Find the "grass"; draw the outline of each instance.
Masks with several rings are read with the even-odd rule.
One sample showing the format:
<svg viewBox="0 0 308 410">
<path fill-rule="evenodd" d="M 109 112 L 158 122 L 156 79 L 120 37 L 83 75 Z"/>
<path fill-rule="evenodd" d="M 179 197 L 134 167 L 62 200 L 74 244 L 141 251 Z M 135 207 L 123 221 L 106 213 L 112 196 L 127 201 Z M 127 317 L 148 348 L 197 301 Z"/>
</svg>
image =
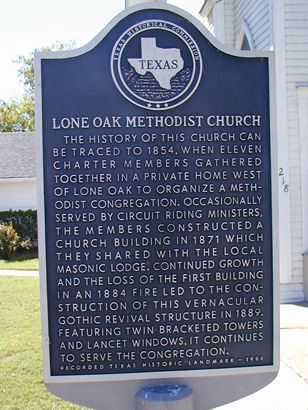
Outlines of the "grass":
<svg viewBox="0 0 308 410">
<path fill-rule="evenodd" d="M 43 384 L 43 376 L 41 352 L 40 317 L 39 294 L 39 278 L 30 278 L 1 276 L 0 281 L 0 394 L 0 410 L 54 410 L 81 409 L 81 407 L 66 402 L 49 393 Z"/>
<path fill-rule="evenodd" d="M 32 251 L 33 252 L 29 252 L 17 253 L 12 260 L 6 260 L 0 259 L 0 270 L 38 270 L 39 268 L 39 263 L 37 253 Z"/>
</svg>

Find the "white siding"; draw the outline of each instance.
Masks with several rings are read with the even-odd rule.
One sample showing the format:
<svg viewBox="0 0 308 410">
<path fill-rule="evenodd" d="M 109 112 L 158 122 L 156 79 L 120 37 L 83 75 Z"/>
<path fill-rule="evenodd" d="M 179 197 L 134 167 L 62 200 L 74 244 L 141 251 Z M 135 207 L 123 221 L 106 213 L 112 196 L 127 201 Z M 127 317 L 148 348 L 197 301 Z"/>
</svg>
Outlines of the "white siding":
<svg viewBox="0 0 308 410">
<path fill-rule="evenodd" d="M 0 180 L 0 211 L 11 210 L 20 210 L 37 209 L 36 182 L 34 178 L 32 179 L 12 179 Z"/>
<path fill-rule="evenodd" d="M 281 302 L 284 303 L 293 303 L 299 301 L 303 301 L 304 299 L 303 292 L 303 288 L 302 284 L 298 283 L 293 283 L 295 284 L 281 284 L 280 286 Z"/>
<path fill-rule="evenodd" d="M 202 22 L 209 32 L 214 35 L 214 28 L 212 25 L 213 21 L 209 21 L 208 16 L 204 14 L 204 8 L 205 0 L 168 0 L 168 3 L 172 5 L 176 6 L 190 13 Z"/>
<path fill-rule="evenodd" d="M 225 16 L 225 44 L 233 49 L 236 41 L 234 27 L 234 0 L 224 0 Z"/>
<path fill-rule="evenodd" d="M 253 39 L 255 50 L 261 51 L 264 50 L 269 50 L 271 46 L 271 15 L 270 0 L 234 0 L 234 17 L 235 37 L 235 41 L 240 35 L 242 28 L 242 21 L 245 20 L 250 30 Z"/>
<path fill-rule="evenodd" d="M 298 96 L 297 87 L 304 85 L 308 85 L 308 0 L 285 0 L 285 27 L 287 94 L 288 129 L 289 145 L 290 178 L 291 208 L 291 230 L 292 252 L 292 278 L 294 283 L 301 283 L 303 280 L 303 259 L 302 254 L 304 249 L 302 230 L 303 217 L 302 216 L 302 184 L 307 184 L 307 181 L 301 179 L 301 163 L 300 138 L 298 104 Z M 301 154 L 308 158 L 308 152 Z"/>
<path fill-rule="evenodd" d="M 228 46 L 233 47 L 235 42 L 234 31 L 234 25 L 233 0 L 221 0 L 218 4 L 213 7 L 212 12 L 211 21 L 209 21 L 207 13 L 212 8 L 206 9 L 204 4 L 215 5 L 215 0 L 206 2 L 203 0 L 168 0 L 168 3 L 181 8 L 189 12 L 199 19 L 204 24 L 206 28 L 222 42 Z"/>
<path fill-rule="evenodd" d="M 281 285 L 282 300 L 287 301 L 303 300 L 303 255 L 304 250 L 303 235 L 303 215 L 308 214 L 308 209 L 303 208 L 303 192 L 307 191 L 308 199 L 308 181 L 303 178 L 301 164 L 308 160 L 308 152 L 301 152 L 300 137 L 300 131 L 303 127 L 299 117 L 299 110 L 298 87 L 308 87 L 308 0 L 220 0 L 224 8 L 224 18 L 225 44 L 234 48 L 238 39 L 242 33 L 244 21 L 247 25 L 253 41 L 254 47 L 256 51 L 270 50 L 274 44 L 276 56 L 277 121 L 279 156 L 279 165 L 284 173 L 283 177 L 284 183 L 288 185 L 288 192 L 280 177 L 280 223 L 282 264 L 281 269 Z M 186 2 L 197 7 L 193 10 L 196 15 L 200 5 L 199 1 Z M 181 0 L 173 0 L 179 4 Z M 303 145 L 308 149 L 308 143 Z"/>
<path fill-rule="evenodd" d="M 302 222 L 303 244 L 302 250 L 308 257 L 308 189 L 308 163 L 307 159 L 308 145 L 308 85 L 305 87 L 298 87 L 298 99 L 299 121 L 300 154 L 301 156 L 301 178 L 304 182 L 302 185 Z M 305 262 L 304 264 L 304 271 L 305 269 Z"/>
<path fill-rule="evenodd" d="M 248 26 L 252 36 L 255 50 L 268 50 L 272 47 L 271 22 L 271 0 L 221 0 L 218 4 L 214 6 L 214 11 L 220 7 L 224 7 L 224 22 L 214 21 L 215 26 L 214 31 L 222 31 L 222 27 L 216 27 L 220 24 L 225 24 L 223 29 L 225 36 L 224 43 L 230 47 L 235 48 L 237 38 L 240 36 L 244 19 Z M 202 5 L 205 1 L 196 0 L 192 1 L 182 0 L 169 0 L 169 3 L 177 5 L 197 15 L 198 12 L 202 10 Z M 205 22 L 204 15 L 202 21 Z M 211 4 L 215 4 L 214 0 Z"/>
</svg>

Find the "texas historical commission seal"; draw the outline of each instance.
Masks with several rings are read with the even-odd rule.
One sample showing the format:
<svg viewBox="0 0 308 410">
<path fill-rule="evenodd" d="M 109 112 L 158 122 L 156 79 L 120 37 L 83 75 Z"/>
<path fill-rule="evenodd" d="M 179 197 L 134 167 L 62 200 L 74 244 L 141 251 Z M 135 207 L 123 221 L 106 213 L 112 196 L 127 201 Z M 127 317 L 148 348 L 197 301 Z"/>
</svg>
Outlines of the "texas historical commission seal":
<svg viewBox="0 0 308 410">
<path fill-rule="evenodd" d="M 111 62 L 111 72 L 115 84 L 124 97 L 137 106 L 153 110 L 164 110 L 176 107 L 189 99 L 198 87 L 202 72 L 202 60 L 200 51 L 196 42 L 188 32 L 179 26 L 170 22 L 162 20 L 147 20 L 130 27 L 115 43 L 112 53 Z"/>
</svg>

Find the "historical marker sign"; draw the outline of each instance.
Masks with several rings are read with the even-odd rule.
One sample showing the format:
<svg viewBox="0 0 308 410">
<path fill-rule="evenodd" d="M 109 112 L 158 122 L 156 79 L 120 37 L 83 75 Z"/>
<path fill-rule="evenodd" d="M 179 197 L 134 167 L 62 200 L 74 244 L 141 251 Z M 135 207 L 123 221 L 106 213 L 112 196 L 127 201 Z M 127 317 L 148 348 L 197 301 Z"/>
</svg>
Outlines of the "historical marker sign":
<svg viewBox="0 0 308 410">
<path fill-rule="evenodd" d="M 275 372 L 276 364 L 274 321 L 274 280 L 276 265 L 273 224 L 272 157 L 273 148 L 269 82 L 271 63 L 269 55 L 230 54 L 220 49 L 196 22 L 192 25 L 186 14 L 155 6 L 142 9 L 136 8 L 85 48 L 74 52 L 40 55 L 38 65 L 41 141 L 40 162 L 42 207 L 40 216 L 41 252 L 43 256 L 43 298 L 46 378 L 48 382 L 65 380 L 96 381 L 180 378 L 193 378 L 197 376 Z"/>
</svg>

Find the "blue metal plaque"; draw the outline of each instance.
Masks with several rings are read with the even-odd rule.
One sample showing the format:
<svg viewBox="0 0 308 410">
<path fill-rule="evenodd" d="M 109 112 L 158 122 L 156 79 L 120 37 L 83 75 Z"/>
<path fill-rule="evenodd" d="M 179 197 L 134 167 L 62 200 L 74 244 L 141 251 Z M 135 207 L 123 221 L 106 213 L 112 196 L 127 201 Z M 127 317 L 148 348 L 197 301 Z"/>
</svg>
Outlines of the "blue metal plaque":
<svg viewBox="0 0 308 410">
<path fill-rule="evenodd" d="M 44 306 L 48 323 L 45 328 L 49 377 L 97 376 L 97 380 L 128 377 L 139 379 L 151 374 L 163 378 L 273 371 L 276 365 L 273 315 L 274 271 L 275 264 L 272 223 L 272 157 L 270 112 L 269 55 L 231 54 L 225 51 L 198 26 L 171 8 L 151 7 L 134 10 L 84 50 L 40 56 L 42 120 L 42 162 L 43 166 L 41 232 L 44 237 L 41 253 L 46 257 L 46 299 Z"/>
</svg>

